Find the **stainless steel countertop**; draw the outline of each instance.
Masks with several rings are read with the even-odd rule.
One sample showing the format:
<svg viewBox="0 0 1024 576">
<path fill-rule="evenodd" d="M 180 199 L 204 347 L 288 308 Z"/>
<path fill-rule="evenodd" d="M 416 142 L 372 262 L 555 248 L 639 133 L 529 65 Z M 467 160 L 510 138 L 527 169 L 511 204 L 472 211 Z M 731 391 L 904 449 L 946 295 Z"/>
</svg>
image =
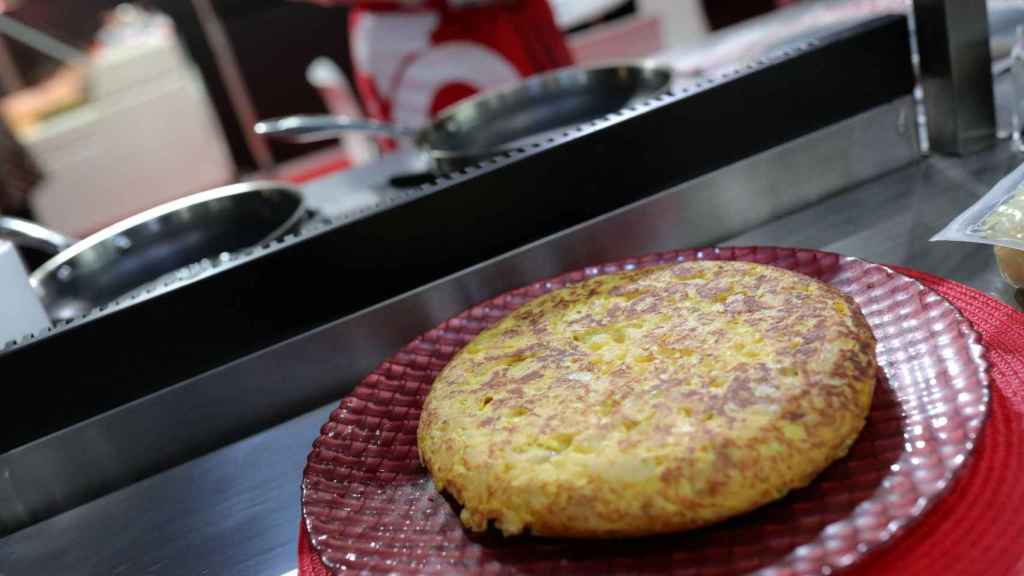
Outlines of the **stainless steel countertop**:
<svg viewBox="0 0 1024 576">
<path fill-rule="evenodd" d="M 955 280 L 983 291 L 1010 304 L 1014 304 L 1013 289 L 1001 279 L 990 246 L 949 242 L 929 242 L 929 238 L 1022 161 L 1024 156 L 1012 153 L 1004 140 L 995 147 L 975 156 L 963 159 L 933 156 L 922 161 L 738 236 L 725 243 L 733 245 L 777 245 L 818 248 L 882 263 L 909 267 Z"/>
<path fill-rule="evenodd" d="M 295 569 L 299 513 L 299 483 L 306 454 L 332 407 L 323 407 L 254 436 L 140 482 L 105 497 L 0 540 L 0 576 L 27 575 L 114 575 L 137 576 L 154 574 L 211 575 L 230 574 L 280 576 Z"/>
<path fill-rule="evenodd" d="M 0 540 L 0 575 L 47 574 L 235 574 L 280 576 L 295 569 L 299 511 L 299 487 L 304 459 L 331 407 L 326 406 Z M 1008 301 L 1013 294 L 1000 279 L 989 247 L 968 244 L 927 242 L 930 236 L 1022 160 L 1002 141 L 995 148 L 966 159 L 931 157 L 728 240 L 727 245 L 783 245 L 821 248 L 886 263 L 908 266 L 960 281 Z"/>
</svg>

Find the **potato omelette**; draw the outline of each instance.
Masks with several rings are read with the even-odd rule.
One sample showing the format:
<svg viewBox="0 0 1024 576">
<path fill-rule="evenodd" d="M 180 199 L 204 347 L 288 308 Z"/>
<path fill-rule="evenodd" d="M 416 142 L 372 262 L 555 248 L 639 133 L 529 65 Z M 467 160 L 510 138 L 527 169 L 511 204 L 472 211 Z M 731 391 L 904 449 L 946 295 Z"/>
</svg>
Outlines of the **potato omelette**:
<svg viewBox="0 0 1024 576">
<path fill-rule="evenodd" d="M 485 531 L 490 521 L 507 536 L 524 532 L 553 537 L 628 537 L 676 531 L 707 525 L 756 508 L 805 485 L 833 461 L 844 456 L 866 422 L 876 378 L 875 339 L 857 304 L 829 285 L 789 270 L 746 262 L 706 261 L 664 265 L 595 277 L 533 299 L 475 338 L 442 370 L 426 398 L 418 428 L 419 453 L 438 490 L 446 490 L 462 505 L 461 520 L 470 530 Z"/>
</svg>

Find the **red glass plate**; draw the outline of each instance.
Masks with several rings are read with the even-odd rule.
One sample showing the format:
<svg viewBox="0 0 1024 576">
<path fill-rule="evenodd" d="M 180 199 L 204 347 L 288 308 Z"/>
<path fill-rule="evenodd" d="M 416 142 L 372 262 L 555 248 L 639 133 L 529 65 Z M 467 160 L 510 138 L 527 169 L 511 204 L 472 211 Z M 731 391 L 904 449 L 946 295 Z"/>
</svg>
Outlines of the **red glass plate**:
<svg viewBox="0 0 1024 576">
<path fill-rule="evenodd" d="M 826 574 L 851 564 L 900 533 L 944 493 L 970 453 L 986 416 L 990 391 L 979 336 L 952 305 L 926 287 L 883 266 L 819 251 L 766 248 L 714 248 L 663 253 L 573 272 L 507 293 L 470 309 L 414 340 L 373 372 L 332 413 L 307 460 L 302 489 L 303 517 L 313 545 L 326 566 L 339 573 L 351 571 L 414 574 L 580 574 L 653 572 L 703 576 L 756 572 L 773 575 Z M 553 289 L 597 275 L 649 265 L 696 259 L 747 260 L 780 266 L 827 281 L 857 301 L 876 335 L 880 374 L 867 424 L 848 455 L 828 468 L 810 485 L 755 511 L 710 527 L 671 535 L 629 540 L 597 541 L 547 539 L 526 536 L 506 539 L 497 533 L 472 534 L 461 527 L 455 502 L 437 493 L 417 456 L 416 435 L 420 407 L 434 378 L 453 355 L 475 335 L 527 301 Z"/>
</svg>

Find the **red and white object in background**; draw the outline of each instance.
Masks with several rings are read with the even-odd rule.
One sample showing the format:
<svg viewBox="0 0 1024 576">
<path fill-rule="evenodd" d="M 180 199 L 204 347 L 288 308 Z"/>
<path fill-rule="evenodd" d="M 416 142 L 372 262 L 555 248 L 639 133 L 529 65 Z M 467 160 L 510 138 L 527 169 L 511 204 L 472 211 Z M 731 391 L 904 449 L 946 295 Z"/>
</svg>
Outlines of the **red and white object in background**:
<svg viewBox="0 0 1024 576">
<path fill-rule="evenodd" d="M 423 0 L 408 2 L 355 2 L 349 17 L 350 48 L 356 86 L 369 117 L 415 128 L 427 123 L 441 109 L 475 93 L 512 83 L 525 76 L 572 64 L 572 58 L 546 0 Z"/>
<path fill-rule="evenodd" d="M 318 90 L 327 109 L 331 114 L 356 119 L 363 118 L 362 108 L 349 81 L 343 72 L 332 59 L 322 56 L 313 60 L 308 66 L 306 72 L 307 81 Z M 379 151 L 373 138 L 368 135 L 353 131 L 339 136 L 339 143 L 349 165 L 356 166 L 370 162 L 379 156 Z"/>
</svg>

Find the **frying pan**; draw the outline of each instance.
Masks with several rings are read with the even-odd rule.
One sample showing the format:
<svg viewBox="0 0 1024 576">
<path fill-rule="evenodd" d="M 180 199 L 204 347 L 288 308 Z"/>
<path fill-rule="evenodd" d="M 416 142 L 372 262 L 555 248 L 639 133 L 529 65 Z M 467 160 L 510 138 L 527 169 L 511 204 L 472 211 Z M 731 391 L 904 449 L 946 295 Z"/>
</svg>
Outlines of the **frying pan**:
<svg viewBox="0 0 1024 576">
<path fill-rule="evenodd" d="M 411 141 L 431 157 L 436 172 L 450 172 L 478 162 L 511 147 L 528 138 L 542 136 L 551 131 L 588 121 L 619 110 L 638 100 L 654 96 L 667 88 L 673 75 L 670 68 L 646 63 L 609 65 L 587 68 L 569 67 L 529 77 L 513 86 L 476 95 L 446 108 L 430 123 L 420 128 L 411 128 L 378 122 L 326 115 L 298 115 L 265 120 L 255 124 L 254 132 L 278 139 L 301 143 L 335 138 L 347 131 L 373 132 Z"/>
<path fill-rule="evenodd" d="M 70 319 L 110 302 L 159 277 L 206 258 L 258 244 L 282 235 L 296 226 L 305 214 L 303 197 L 299 191 L 281 183 L 264 181 L 235 184 L 187 196 L 142 212 L 76 242 L 35 223 L 15 218 L 0 216 L 0 238 L 56 254 L 30 274 L 29 280 L 52 320 Z"/>
</svg>

